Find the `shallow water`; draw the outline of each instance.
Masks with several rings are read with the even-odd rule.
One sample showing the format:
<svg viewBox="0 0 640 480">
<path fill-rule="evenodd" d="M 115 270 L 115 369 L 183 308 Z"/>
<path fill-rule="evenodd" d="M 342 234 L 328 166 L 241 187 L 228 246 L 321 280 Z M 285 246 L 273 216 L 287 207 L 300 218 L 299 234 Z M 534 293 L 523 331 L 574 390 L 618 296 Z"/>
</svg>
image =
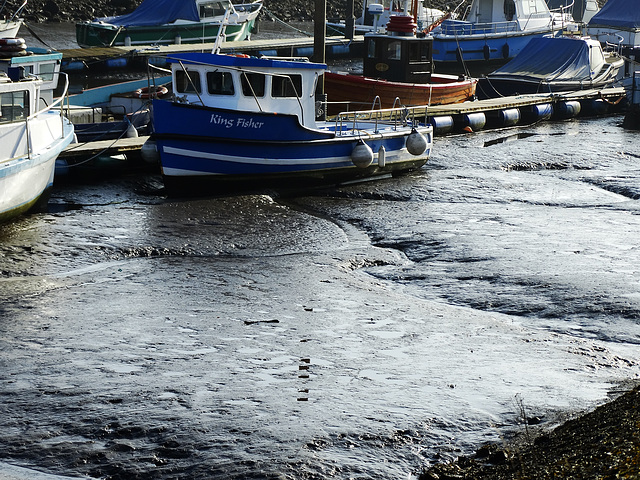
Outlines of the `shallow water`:
<svg viewBox="0 0 640 480">
<path fill-rule="evenodd" d="M 523 430 L 522 417 L 540 417 L 544 426 L 604 401 L 622 382 L 638 379 L 637 347 L 640 337 L 638 218 L 640 137 L 621 128 L 621 116 L 437 138 L 429 164 L 411 175 L 312 193 L 306 197 L 280 198 L 276 194 L 207 199 L 176 200 L 163 197 L 159 176 L 137 175 L 87 183 L 56 183 L 47 212 L 24 217 L 0 230 L 0 460 L 52 473 L 107 478 L 345 478 L 412 478 L 432 462 L 445 460 Z"/>
</svg>

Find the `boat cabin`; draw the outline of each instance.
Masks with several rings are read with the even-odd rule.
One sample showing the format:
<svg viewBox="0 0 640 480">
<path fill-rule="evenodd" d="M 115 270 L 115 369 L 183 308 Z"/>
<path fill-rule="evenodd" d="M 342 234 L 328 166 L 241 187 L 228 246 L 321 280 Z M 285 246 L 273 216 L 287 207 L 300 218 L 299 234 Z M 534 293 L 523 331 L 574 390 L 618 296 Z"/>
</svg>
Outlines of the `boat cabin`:
<svg viewBox="0 0 640 480">
<path fill-rule="evenodd" d="M 4 143 L 8 145 L 15 144 L 18 148 L 13 152 L 14 156 L 20 154 L 23 150 L 27 153 L 29 146 L 27 142 L 28 136 L 24 135 L 23 129 L 19 129 L 13 128 L 10 124 L 24 124 L 28 117 L 36 112 L 36 107 L 35 102 L 39 95 L 39 90 L 43 82 L 38 79 L 32 79 L 29 81 L 22 81 L 14 80 L 8 75 L 0 72 L 0 134 Z"/>
<path fill-rule="evenodd" d="M 270 59 L 222 54 L 187 53 L 167 58 L 172 67 L 173 87 L 175 102 L 217 107 L 231 110 L 253 112 L 268 112 L 297 115 L 302 125 L 315 126 L 315 95 L 319 79 L 326 69 L 326 65 L 297 60 Z"/>
<path fill-rule="evenodd" d="M 0 72 L 4 73 L 16 79 L 24 78 L 35 76 L 42 80 L 42 85 L 40 89 L 40 96 L 41 100 L 39 108 L 43 108 L 53 103 L 54 95 L 54 91 L 58 84 L 60 68 L 63 54 L 59 52 L 52 52 L 48 50 L 37 48 L 29 48 L 30 55 L 18 56 L 0 59 Z"/>
<path fill-rule="evenodd" d="M 419 38 L 414 36 L 374 35 L 366 35 L 363 63 L 363 73 L 365 77 L 374 78 L 406 83 L 430 83 L 433 69 L 432 63 L 433 41 L 432 37 Z"/>
<path fill-rule="evenodd" d="M 228 8 L 232 8 L 232 3 L 228 0 L 217 0 L 213 1 L 209 0 L 199 1 L 197 2 L 199 14 L 201 20 L 208 18 L 220 16 L 224 16 Z"/>
<path fill-rule="evenodd" d="M 481 33 L 480 24 L 491 30 L 484 33 L 496 33 L 500 31 L 529 30 L 548 27 L 553 18 L 553 16 L 544 0 L 473 0 L 465 20 L 478 26 L 477 30 L 468 33 Z"/>
</svg>

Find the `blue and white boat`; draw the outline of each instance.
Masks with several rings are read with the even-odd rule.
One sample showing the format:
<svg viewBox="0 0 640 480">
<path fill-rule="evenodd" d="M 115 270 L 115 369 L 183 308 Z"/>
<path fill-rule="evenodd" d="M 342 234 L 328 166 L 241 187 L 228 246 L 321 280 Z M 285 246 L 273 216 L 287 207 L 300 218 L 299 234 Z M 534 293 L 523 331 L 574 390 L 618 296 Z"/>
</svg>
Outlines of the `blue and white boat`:
<svg viewBox="0 0 640 480">
<path fill-rule="evenodd" d="M 210 53 L 186 53 L 169 57 L 173 79 L 173 100 L 153 99 L 154 135 L 165 184 L 169 193 L 202 193 L 209 194 L 234 193 L 274 185 L 298 188 L 336 183 L 415 169 L 425 164 L 429 157 L 432 143 L 432 126 L 416 123 L 414 109 L 401 108 L 343 113 L 330 120 L 317 120 L 317 109 L 324 103 L 316 101 L 316 90 L 327 65 L 294 59 L 261 58 Z"/>
<path fill-rule="evenodd" d="M 43 80 L 35 76 L 25 76 L 23 68 L 12 68 L 8 75 L 0 72 L 0 221 L 6 221 L 28 210 L 46 197 L 46 193 L 53 183 L 55 161 L 60 152 L 73 141 L 73 126 L 59 111 L 54 109 L 62 100 L 42 106 L 41 91 Z"/>
<path fill-rule="evenodd" d="M 535 37 L 560 34 L 566 28 L 577 28 L 570 14 L 566 13 L 566 7 L 557 11 L 551 11 L 544 0 L 472 0 L 470 7 L 461 19 L 446 19 L 430 33 L 434 38 L 433 59 L 439 72 L 471 70 L 473 74 L 486 73 L 505 63 L 514 57 Z M 480 67 L 488 71 L 472 70 Z"/>
</svg>

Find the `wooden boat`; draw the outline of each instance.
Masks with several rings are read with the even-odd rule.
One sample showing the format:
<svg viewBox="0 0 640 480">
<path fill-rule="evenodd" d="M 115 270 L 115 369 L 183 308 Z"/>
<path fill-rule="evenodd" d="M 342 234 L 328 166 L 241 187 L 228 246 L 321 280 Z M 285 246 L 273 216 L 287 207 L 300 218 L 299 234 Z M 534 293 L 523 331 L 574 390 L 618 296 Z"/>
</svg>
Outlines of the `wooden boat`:
<svg viewBox="0 0 640 480">
<path fill-rule="evenodd" d="M 40 91 L 43 81 L 37 77 L 21 75 L 25 71 L 18 68 L 11 68 L 8 75 L 4 73 L 0 74 L 0 103 L 2 107 L 0 111 L 0 221 L 6 221 L 28 210 L 42 200 L 53 183 L 55 161 L 60 152 L 73 140 L 73 126 L 60 112 L 55 110 L 56 103 L 40 107 Z"/>
<path fill-rule="evenodd" d="M 624 64 L 623 58 L 614 53 L 604 52 L 599 42 L 589 37 L 563 36 L 565 37 L 543 37 L 532 39 L 519 55 L 502 67 L 480 79 L 478 86 L 478 98 L 483 98 L 538 93 L 556 93 L 589 89 L 605 88 L 620 80 L 619 75 Z"/>
<path fill-rule="evenodd" d="M 330 121 L 316 119 L 316 87 L 327 65 L 294 59 L 225 55 L 214 53 L 185 53 L 167 57 L 172 67 L 174 99 L 170 100 L 153 99 L 154 139 L 159 156 L 165 185 L 170 194 L 209 194 L 234 193 L 271 186 L 299 189 L 407 171 L 424 165 L 429 157 L 432 143 L 432 127 L 416 122 L 412 109 L 391 109 L 362 112 L 347 112 Z"/>
<path fill-rule="evenodd" d="M 458 103 L 472 99 L 475 94 L 477 79 L 459 75 L 437 74 L 433 72 L 432 54 L 433 50 L 433 38 L 428 36 L 418 37 L 414 35 L 415 24 L 410 16 L 392 16 L 387 28 L 387 35 L 373 34 L 365 36 L 363 64 L 363 75 L 327 72 L 324 79 L 324 88 L 328 98 L 330 107 L 329 114 L 333 113 L 338 109 L 346 109 L 345 104 L 361 108 L 379 103 L 382 108 L 390 108 L 401 105 L 434 105 Z"/>
<path fill-rule="evenodd" d="M 117 46 L 186 44 L 212 42 L 217 38 L 222 24 L 226 26 L 224 33 L 226 41 L 248 40 L 262 6 L 262 0 L 257 0 L 250 3 L 235 5 L 229 0 L 144 0 L 134 12 L 121 16 L 97 18 L 92 21 L 76 23 L 76 37 L 78 45 L 83 48 L 92 47 Z"/>
<path fill-rule="evenodd" d="M 473 74 L 486 73 L 506 63 L 520 52 L 532 38 L 560 34 L 565 29 L 577 27 L 566 7 L 556 11 L 550 11 L 544 0 L 472 0 L 470 7 L 462 19 L 446 19 L 430 33 L 434 37 L 433 58 L 438 70 L 443 72 L 462 71 L 469 71 Z"/>
</svg>

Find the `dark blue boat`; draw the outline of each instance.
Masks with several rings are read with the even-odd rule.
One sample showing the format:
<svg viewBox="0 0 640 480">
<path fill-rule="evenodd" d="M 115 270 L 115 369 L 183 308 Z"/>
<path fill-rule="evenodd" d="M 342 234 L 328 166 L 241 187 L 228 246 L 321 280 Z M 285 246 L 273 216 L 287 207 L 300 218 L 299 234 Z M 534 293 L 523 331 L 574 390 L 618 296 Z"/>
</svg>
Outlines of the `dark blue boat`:
<svg viewBox="0 0 640 480">
<path fill-rule="evenodd" d="M 332 183 L 410 170 L 426 163 L 431 150 L 432 126 L 417 123 L 411 109 L 402 108 L 343 113 L 330 121 L 318 119 L 317 110 L 322 104 L 316 101 L 316 89 L 327 66 L 306 61 L 204 53 L 186 53 L 168 58 L 172 66 L 174 99 L 153 101 L 154 131 L 164 179 L 168 190 L 187 193 L 203 189 L 209 193 L 233 190 L 240 191 L 258 185 L 278 184 L 296 187 Z"/>
</svg>

